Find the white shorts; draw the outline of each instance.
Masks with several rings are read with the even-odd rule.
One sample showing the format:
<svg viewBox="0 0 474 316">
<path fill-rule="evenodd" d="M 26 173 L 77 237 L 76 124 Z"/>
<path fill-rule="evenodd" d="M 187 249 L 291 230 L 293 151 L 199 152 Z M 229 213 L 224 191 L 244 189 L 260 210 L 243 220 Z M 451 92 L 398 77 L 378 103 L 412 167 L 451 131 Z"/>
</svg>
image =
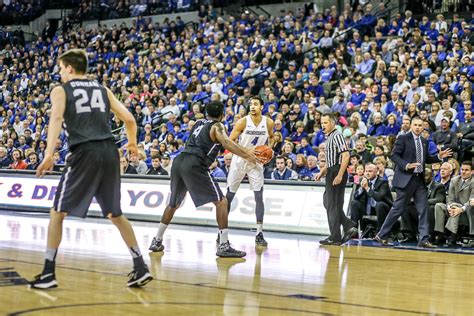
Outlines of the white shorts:
<svg viewBox="0 0 474 316">
<path fill-rule="evenodd" d="M 231 193 L 235 193 L 238 189 L 246 174 L 248 177 L 250 186 L 250 190 L 255 191 L 259 191 L 262 189 L 264 182 L 264 170 L 263 165 L 259 164 L 250 164 L 244 159 L 240 157 L 234 155 L 232 159 L 227 179 L 227 187 Z"/>
</svg>

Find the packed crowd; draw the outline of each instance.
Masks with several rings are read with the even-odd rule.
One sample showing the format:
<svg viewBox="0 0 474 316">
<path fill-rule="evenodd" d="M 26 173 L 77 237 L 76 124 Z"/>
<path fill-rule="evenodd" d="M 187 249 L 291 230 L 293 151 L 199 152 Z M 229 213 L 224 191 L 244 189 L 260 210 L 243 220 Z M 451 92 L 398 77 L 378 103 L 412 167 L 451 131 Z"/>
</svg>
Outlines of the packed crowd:
<svg viewBox="0 0 474 316">
<path fill-rule="evenodd" d="M 205 1 L 191 0 L 99 0 L 83 0 L 77 1 L 73 0 L 76 4 L 78 10 L 74 10 L 71 14 L 69 18 L 77 21 L 98 19 L 103 20 L 154 15 L 165 14 L 189 11 L 200 9 L 199 3 Z M 201 9 L 205 9 L 204 5 Z"/>
<path fill-rule="evenodd" d="M 90 63 L 89 76 L 108 86 L 135 116 L 139 129 L 140 157 L 121 157 L 122 173 L 169 175 L 172 160 L 180 153 L 195 121 L 204 117 L 202 106 L 213 98 L 226 102 L 225 124 L 230 132 L 235 122 L 246 114 L 248 98 L 256 94 L 265 101 L 263 113 L 275 121 L 275 159 L 266 166 L 265 178 L 311 180 L 325 162 L 324 152 L 325 138 L 320 125 L 321 113 L 337 112 L 341 129 L 352 152 L 349 170 L 351 181 L 358 184 L 368 163 L 376 163 L 378 176 L 390 181 L 393 171 L 390 153 L 397 135 L 409 131 L 411 117 L 420 116 L 424 122 L 424 137 L 428 139 L 430 152 L 435 153 L 442 148 L 452 148 L 457 159 L 450 159 L 451 176 L 458 175 L 460 162 L 472 146 L 473 112 L 472 82 L 474 73 L 472 44 L 474 40 L 469 21 L 461 21 L 455 14 L 449 23 L 441 14 L 431 20 L 427 15 L 416 21 L 409 10 L 390 19 L 381 11 L 368 4 L 353 11 L 349 5 L 339 15 L 335 6 L 323 12 L 315 12 L 310 8 L 269 18 L 244 14 L 237 18 L 222 19 L 210 6 L 200 11 L 199 25 L 185 25 L 181 19 L 156 24 L 141 16 L 130 26 L 101 27 L 88 31 L 80 28 L 56 34 L 50 39 L 41 38 L 25 45 L 8 45 L 0 53 L 0 83 L 1 123 L 0 168 L 35 169 L 42 158 L 45 146 L 50 108 L 49 90 L 60 81 L 56 57 L 69 48 L 81 47 L 87 50 Z M 211 167 L 215 177 L 226 177 L 231 157 L 228 153 Z M 58 168 L 64 161 L 67 150 L 67 138 L 62 134 L 55 157 Z M 124 145 L 122 122 L 116 118 L 110 118 L 119 145 Z M 437 181 L 445 181 L 442 165 L 434 164 L 431 171 Z"/>
<path fill-rule="evenodd" d="M 0 2 L 0 25 L 4 26 L 8 25 L 17 24 L 26 24 L 33 20 L 39 16 L 43 13 L 45 9 L 44 5 L 45 1 L 41 0 L 4 0 Z"/>
</svg>

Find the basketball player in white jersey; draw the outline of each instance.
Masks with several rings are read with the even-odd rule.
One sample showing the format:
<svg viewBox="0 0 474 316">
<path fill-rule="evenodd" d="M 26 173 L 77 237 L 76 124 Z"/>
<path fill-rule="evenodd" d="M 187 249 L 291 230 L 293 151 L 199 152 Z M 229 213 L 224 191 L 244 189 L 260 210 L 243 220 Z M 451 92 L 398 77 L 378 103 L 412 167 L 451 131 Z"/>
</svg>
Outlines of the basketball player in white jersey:
<svg viewBox="0 0 474 316">
<path fill-rule="evenodd" d="M 243 179 L 247 175 L 249 180 L 250 190 L 254 191 L 256 206 L 256 215 L 257 225 L 256 246 L 268 246 L 263 236 L 263 226 L 264 208 L 263 195 L 264 173 L 264 168 L 262 164 L 252 164 L 243 159 L 238 156 L 234 155 L 230 167 L 229 173 L 227 179 L 227 187 L 228 211 L 230 212 L 231 203 Z M 274 141 L 274 122 L 269 118 L 262 115 L 264 103 L 261 98 L 255 96 L 250 99 L 250 111 L 248 115 L 238 120 L 229 138 L 235 142 L 238 138 L 238 143 L 242 146 L 248 148 L 253 148 L 267 144 L 272 149 Z"/>
</svg>

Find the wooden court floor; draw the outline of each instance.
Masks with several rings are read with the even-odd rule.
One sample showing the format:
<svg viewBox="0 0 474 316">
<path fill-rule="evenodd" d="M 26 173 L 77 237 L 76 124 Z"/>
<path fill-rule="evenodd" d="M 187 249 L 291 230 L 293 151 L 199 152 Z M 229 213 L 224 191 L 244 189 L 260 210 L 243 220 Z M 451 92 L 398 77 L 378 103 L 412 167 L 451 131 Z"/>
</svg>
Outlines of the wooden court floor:
<svg viewBox="0 0 474 316">
<path fill-rule="evenodd" d="M 230 239 L 236 248 L 248 251 L 246 259 L 216 259 L 215 252 L 216 229 L 211 228 L 171 225 L 165 236 L 165 252 L 161 254 L 149 254 L 146 250 L 156 231 L 156 223 L 133 223 L 142 251 L 155 279 L 142 289 L 130 289 L 126 287 L 127 274 L 132 266 L 128 251 L 115 228 L 106 220 L 65 220 L 63 240 L 57 260 L 57 277 L 60 287 L 47 291 L 29 290 L 23 282 L 41 271 L 48 219 L 45 215 L 2 212 L 0 216 L 0 315 L 7 315 L 273 315 L 474 315 L 474 264 L 472 255 L 452 254 L 358 246 L 332 247 L 320 247 L 317 241 L 318 237 L 275 233 L 266 234 L 269 245 L 266 249 L 256 249 L 254 245 L 254 232 L 231 230 Z"/>
</svg>

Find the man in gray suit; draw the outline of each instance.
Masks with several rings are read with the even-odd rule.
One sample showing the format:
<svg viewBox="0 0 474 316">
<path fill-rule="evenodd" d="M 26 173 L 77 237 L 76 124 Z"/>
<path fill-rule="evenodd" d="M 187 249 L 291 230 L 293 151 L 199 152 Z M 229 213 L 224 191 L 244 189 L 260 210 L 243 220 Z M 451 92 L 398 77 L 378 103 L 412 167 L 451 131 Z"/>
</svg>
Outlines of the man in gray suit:
<svg viewBox="0 0 474 316">
<path fill-rule="evenodd" d="M 453 178 L 451 182 L 446 204 L 441 203 L 437 203 L 435 207 L 435 231 L 438 233 L 437 244 L 442 244 L 443 239 L 444 227 L 449 232 L 450 236 L 448 242 L 451 245 L 455 245 L 457 240 L 457 234 L 460 220 L 467 222 L 466 217 L 472 222 L 472 213 L 469 209 L 470 207 L 470 200 L 474 198 L 474 182 L 472 174 L 472 163 L 468 161 L 462 163 L 461 168 L 461 175 Z"/>
</svg>

